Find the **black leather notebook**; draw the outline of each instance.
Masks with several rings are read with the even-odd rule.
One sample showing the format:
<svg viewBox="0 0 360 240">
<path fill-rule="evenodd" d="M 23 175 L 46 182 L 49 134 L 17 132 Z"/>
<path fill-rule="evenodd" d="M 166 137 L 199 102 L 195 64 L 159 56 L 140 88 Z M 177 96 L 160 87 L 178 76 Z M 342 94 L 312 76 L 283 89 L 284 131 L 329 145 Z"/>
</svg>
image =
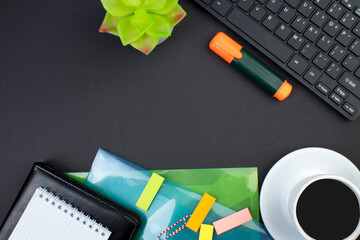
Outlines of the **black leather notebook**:
<svg viewBox="0 0 360 240">
<path fill-rule="evenodd" d="M 43 163 L 35 163 L 29 175 L 18 196 L 0 229 L 0 240 L 11 239 L 11 240 L 24 239 L 74 239 L 129 240 L 134 239 L 141 222 L 140 217 L 129 210 L 103 197 L 60 172 L 55 170 Z"/>
</svg>

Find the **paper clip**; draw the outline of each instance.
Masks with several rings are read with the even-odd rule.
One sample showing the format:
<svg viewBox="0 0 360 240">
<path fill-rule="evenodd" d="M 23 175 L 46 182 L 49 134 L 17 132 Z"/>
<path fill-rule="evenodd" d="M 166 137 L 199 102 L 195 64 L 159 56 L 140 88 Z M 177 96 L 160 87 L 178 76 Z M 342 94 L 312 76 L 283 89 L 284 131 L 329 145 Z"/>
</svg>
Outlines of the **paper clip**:
<svg viewBox="0 0 360 240">
<path fill-rule="evenodd" d="M 185 217 L 179 220 L 179 221 L 172 225 L 168 228 L 163 231 L 163 232 L 158 235 L 158 240 L 165 240 L 171 237 L 172 237 L 177 234 L 185 228 L 187 222 L 186 219 L 192 216 L 190 215 L 186 215 Z M 171 230 L 177 225 L 182 222 L 183 220 L 184 224 L 174 231 L 167 236 L 163 238 L 161 237 L 166 233 L 167 233 Z"/>
<path fill-rule="evenodd" d="M 213 238 L 213 233 L 214 229 L 213 225 L 202 224 L 200 230 L 199 240 L 212 240 Z"/>
<path fill-rule="evenodd" d="M 192 230 L 192 231 L 197 232 L 211 209 L 216 199 L 210 195 L 206 193 L 205 193 L 201 200 L 197 206 L 191 217 L 188 222 L 186 226 L 187 227 Z"/>
<path fill-rule="evenodd" d="M 164 178 L 159 175 L 155 173 L 153 173 L 146 186 L 136 204 L 136 206 L 140 208 L 145 211 L 147 211 L 157 194 L 164 180 Z"/>
<path fill-rule="evenodd" d="M 223 233 L 239 226 L 243 224 L 252 220 L 252 217 L 250 212 L 248 208 L 247 208 L 228 216 L 213 223 L 217 235 L 219 235 Z"/>
</svg>

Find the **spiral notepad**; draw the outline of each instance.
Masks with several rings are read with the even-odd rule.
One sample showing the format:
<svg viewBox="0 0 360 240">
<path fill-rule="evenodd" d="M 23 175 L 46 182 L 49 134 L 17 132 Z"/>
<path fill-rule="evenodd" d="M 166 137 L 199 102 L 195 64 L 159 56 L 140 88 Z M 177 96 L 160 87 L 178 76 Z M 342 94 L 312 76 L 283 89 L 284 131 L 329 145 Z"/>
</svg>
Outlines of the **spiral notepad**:
<svg viewBox="0 0 360 240">
<path fill-rule="evenodd" d="M 111 231 L 97 222 L 89 216 L 80 211 L 69 203 L 45 189 L 40 187 L 41 188 L 37 188 L 16 226 L 10 236 L 9 240 L 62 240 L 66 239 L 87 240 L 108 240 L 111 234 Z"/>
</svg>

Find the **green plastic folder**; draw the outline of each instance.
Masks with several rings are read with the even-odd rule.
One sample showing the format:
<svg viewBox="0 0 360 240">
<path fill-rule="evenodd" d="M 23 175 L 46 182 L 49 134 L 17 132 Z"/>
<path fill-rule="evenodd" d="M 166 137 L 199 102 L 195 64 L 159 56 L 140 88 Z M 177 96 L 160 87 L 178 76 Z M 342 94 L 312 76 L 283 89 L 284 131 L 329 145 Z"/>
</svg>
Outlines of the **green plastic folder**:
<svg viewBox="0 0 360 240">
<path fill-rule="evenodd" d="M 216 198 L 218 203 L 227 207 L 235 211 L 239 211 L 248 207 L 254 220 L 259 221 L 259 207 L 258 184 L 258 177 L 257 168 L 218 168 L 216 169 L 195 169 L 173 170 L 154 170 L 152 171 L 173 182 L 201 195 L 207 193 Z M 76 173 L 68 173 L 69 176 L 83 184 L 88 174 L 87 172 L 78 172 Z"/>
</svg>

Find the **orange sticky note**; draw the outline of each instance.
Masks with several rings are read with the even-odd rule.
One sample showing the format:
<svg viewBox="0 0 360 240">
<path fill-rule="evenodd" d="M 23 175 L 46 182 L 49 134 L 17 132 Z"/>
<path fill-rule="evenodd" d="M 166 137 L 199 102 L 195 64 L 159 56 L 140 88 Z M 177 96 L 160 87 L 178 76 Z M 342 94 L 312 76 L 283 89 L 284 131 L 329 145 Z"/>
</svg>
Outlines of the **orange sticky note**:
<svg viewBox="0 0 360 240">
<path fill-rule="evenodd" d="M 219 235 L 243 224 L 252 220 L 252 217 L 250 212 L 248 208 L 247 208 L 228 216 L 213 223 L 217 235 Z"/>
<path fill-rule="evenodd" d="M 211 209 L 216 199 L 210 195 L 206 193 L 205 193 L 201 200 L 194 211 L 188 222 L 186 226 L 187 227 L 192 230 L 192 231 L 197 232 Z"/>
</svg>

